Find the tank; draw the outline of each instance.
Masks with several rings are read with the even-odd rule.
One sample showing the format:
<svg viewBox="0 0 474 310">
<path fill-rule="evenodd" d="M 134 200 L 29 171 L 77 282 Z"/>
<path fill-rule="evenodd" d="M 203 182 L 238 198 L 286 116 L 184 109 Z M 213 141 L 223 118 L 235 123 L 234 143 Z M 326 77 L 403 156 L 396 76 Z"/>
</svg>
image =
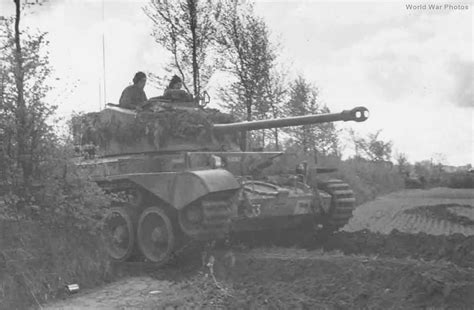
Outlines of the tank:
<svg viewBox="0 0 474 310">
<path fill-rule="evenodd" d="M 83 157 L 77 162 L 80 168 L 113 198 L 113 205 L 104 219 L 104 238 L 108 253 L 112 259 L 120 261 L 135 259 L 139 256 L 158 265 L 166 263 L 189 240 L 211 241 L 225 238 L 234 233 L 296 227 L 303 224 L 320 225 L 334 231 L 346 224 L 352 215 L 355 202 L 354 194 L 347 184 L 340 180 L 318 181 L 318 175 L 329 170 L 319 169 L 304 162 L 296 163 L 293 155 L 280 152 L 252 152 L 241 149 L 242 133 L 254 130 L 341 121 L 365 121 L 368 116 L 368 109 L 361 107 L 334 113 L 245 122 L 237 122 L 229 115 L 214 109 L 206 109 L 189 102 L 172 102 L 161 99 L 150 99 L 143 111 L 137 112 L 110 105 L 100 112 L 87 114 L 75 119 L 72 124 L 75 142 L 82 145 Z"/>
</svg>

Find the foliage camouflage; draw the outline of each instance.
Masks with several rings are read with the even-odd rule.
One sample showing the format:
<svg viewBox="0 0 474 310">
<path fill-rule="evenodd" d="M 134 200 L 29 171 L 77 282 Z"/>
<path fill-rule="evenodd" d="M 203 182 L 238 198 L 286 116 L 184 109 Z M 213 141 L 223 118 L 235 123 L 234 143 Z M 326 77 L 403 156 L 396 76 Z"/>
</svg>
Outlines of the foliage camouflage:
<svg viewBox="0 0 474 310">
<path fill-rule="evenodd" d="M 218 123 L 225 123 L 236 122 L 235 118 L 228 114 L 223 113 L 215 109 L 206 109 L 194 111 L 186 110 L 173 110 L 175 109 L 156 112 L 150 111 L 142 111 L 138 112 L 132 124 L 123 123 L 114 118 L 107 122 L 103 122 L 100 118 L 97 112 L 85 114 L 77 114 L 71 120 L 70 125 L 73 136 L 74 143 L 81 145 L 91 144 L 103 147 L 107 145 L 108 141 L 115 140 L 120 143 L 131 143 L 136 141 L 137 137 L 146 137 L 150 143 L 160 147 L 167 145 L 170 138 L 197 139 L 210 134 L 210 130 L 213 124 Z"/>
</svg>

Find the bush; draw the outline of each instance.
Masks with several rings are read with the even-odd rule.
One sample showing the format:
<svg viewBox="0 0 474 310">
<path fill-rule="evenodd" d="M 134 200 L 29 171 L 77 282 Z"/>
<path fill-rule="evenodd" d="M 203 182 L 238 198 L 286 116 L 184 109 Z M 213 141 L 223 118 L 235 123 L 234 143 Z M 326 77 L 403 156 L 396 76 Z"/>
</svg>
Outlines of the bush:
<svg viewBox="0 0 474 310">
<path fill-rule="evenodd" d="M 356 160 L 343 161 L 339 169 L 342 178 L 346 179 L 353 189 L 355 193 L 357 204 L 361 204 L 367 201 L 374 199 L 378 196 L 390 193 L 402 189 L 404 185 L 402 177 L 394 170 L 383 164 L 371 162 L 367 162 Z"/>
<path fill-rule="evenodd" d="M 442 184 L 445 186 L 452 188 L 474 188 L 474 173 L 466 172 L 457 172 L 453 173 L 449 173 L 445 174 L 442 178 Z"/>
<path fill-rule="evenodd" d="M 95 183 L 88 180 L 75 166 L 72 157 L 72 147 L 64 145 L 53 145 L 43 157 L 35 172 L 33 182 L 28 186 L 7 181 L 3 186 L 5 191 L 0 198 L 0 221 L 0 309 L 23 309 L 34 305 L 38 306 L 49 299 L 63 295 L 65 284 L 78 283 L 82 287 L 92 287 L 103 282 L 108 276 L 108 258 L 98 237 L 101 218 L 109 204 L 109 199 Z"/>
<path fill-rule="evenodd" d="M 71 227 L 40 224 L 36 221 L 21 220 L 17 221 L 7 220 L 0 220 L 0 309 L 25 309 L 33 306 L 38 307 L 51 299 L 61 297 L 66 294 L 64 285 L 76 283 L 83 289 L 93 287 L 103 283 L 110 278 L 108 258 L 97 236 L 86 231 Z"/>
<path fill-rule="evenodd" d="M 403 178 L 392 166 L 384 162 L 373 162 L 355 158 L 344 160 L 334 157 L 324 157 L 319 159 L 318 166 L 331 167 L 337 168 L 338 171 L 327 176 L 324 178 L 332 177 L 341 179 L 348 183 L 354 192 L 356 199 L 356 204 L 358 205 L 373 199 L 381 195 L 387 194 L 391 192 L 401 190 L 404 186 Z"/>
<path fill-rule="evenodd" d="M 2 309 L 25 308 L 33 303 L 37 305 L 66 281 L 80 280 L 87 283 L 101 277 L 105 260 L 96 243 L 95 231 L 103 210 L 108 204 L 108 199 L 97 186 L 78 173 L 71 160 L 71 148 L 61 140 L 54 128 L 57 124 L 55 117 L 56 107 L 46 101 L 50 86 L 46 83 L 52 79 L 47 48 L 48 42 L 44 33 L 33 33 L 27 30 L 21 32 L 15 31 L 13 21 L 9 19 L 2 26 L 2 48 L 0 52 L 2 59 L 2 94 L 0 120 L 0 295 Z M 17 0 L 17 10 L 21 7 Z M 19 24 L 19 14 L 16 20 Z"/>
<path fill-rule="evenodd" d="M 403 189 L 404 187 L 404 180 L 402 176 L 393 166 L 390 162 L 373 162 L 358 158 L 354 158 L 346 160 L 342 160 L 334 156 L 318 156 L 318 160 L 317 167 L 332 168 L 336 168 L 337 172 L 320 174 L 317 178 L 323 181 L 333 178 L 341 179 L 350 185 L 355 195 L 357 205 L 374 199 L 378 196 Z M 295 166 L 290 168 L 287 161 L 280 163 L 276 160 L 273 164 L 281 164 L 286 170 L 295 168 L 297 164 L 305 161 L 310 165 L 314 165 L 314 157 L 301 153 L 296 153 L 291 163 Z"/>
<path fill-rule="evenodd" d="M 0 216 L 12 219 L 31 219 L 42 223 L 68 227 L 73 226 L 80 229 L 87 229 L 94 231 L 98 229 L 100 220 L 110 203 L 109 197 L 93 182 L 87 179 L 75 165 L 72 157 L 73 151 L 71 145 L 52 146 L 36 171 L 33 184 L 29 187 L 21 190 L 19 186 L 6 186 L 7 190 L 3 196 L 4 204 L 0 204 Z"/>
</svg>

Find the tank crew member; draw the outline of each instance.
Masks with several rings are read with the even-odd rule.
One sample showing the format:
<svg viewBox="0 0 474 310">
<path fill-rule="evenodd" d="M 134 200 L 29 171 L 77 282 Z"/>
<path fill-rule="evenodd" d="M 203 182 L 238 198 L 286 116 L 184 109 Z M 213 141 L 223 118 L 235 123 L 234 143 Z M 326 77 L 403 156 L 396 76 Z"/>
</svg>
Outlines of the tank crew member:
<svg viewBox="0 0 474 310">
<path fill-rule="evenodd" d="M 131 109 L 135 109 L 148 100 L 144 91 L 144 87 L 147 79 L 145 73 L 141 72 L 137 72 L 133 79 L 133 84 L 125 88 L 122 93 L 119 102 L 119 106 L 123 108 Z"/>
<path fill-rule="evenodd" d="M 179 76 L 175 75 L 174 75 L 170 81 L 169 85 L 168 86 L 163 95 L 163 97 L 170 99 L 187 101 L 192 100 L 192 98 L 185 90 L 181 89 L 183 85 L 182 80 Z"/>
</svg>

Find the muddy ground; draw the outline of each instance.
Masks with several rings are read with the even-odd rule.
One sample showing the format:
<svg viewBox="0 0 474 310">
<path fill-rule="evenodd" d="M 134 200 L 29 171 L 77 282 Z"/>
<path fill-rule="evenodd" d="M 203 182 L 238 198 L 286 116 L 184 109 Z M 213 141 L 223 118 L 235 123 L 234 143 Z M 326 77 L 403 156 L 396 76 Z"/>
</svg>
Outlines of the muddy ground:
<svg viewBox="0 0 474 310">
<path fill-rule="evenodd" d="M 350 223 L 341 231 L 326 238 L 300 237 L 296 247 L 266 247 L 256 244 L 213 250 L 203 267 L 199 253 L 180 258 L 173 264 L 161 270 L 143 263 L 114 265 L 114 271 L 123 276 L 123 280 L 93 291 L 83 292 L 47 306 L 46 309 L 293 309 L 472 309 L 474 303 L 474 235 L 471 215 L 474 208 L 474 192 L 465 190 L 434 189 L 430 190 L 415 190 L 392 194 L 359 207 Z M 403 223 L 404 217 L 410 224 Z"/>
</svg>

